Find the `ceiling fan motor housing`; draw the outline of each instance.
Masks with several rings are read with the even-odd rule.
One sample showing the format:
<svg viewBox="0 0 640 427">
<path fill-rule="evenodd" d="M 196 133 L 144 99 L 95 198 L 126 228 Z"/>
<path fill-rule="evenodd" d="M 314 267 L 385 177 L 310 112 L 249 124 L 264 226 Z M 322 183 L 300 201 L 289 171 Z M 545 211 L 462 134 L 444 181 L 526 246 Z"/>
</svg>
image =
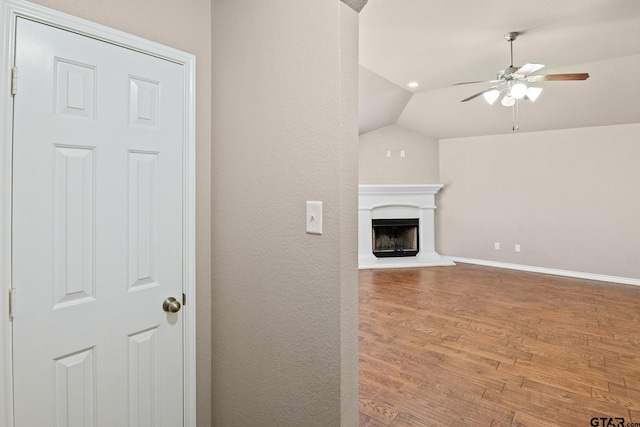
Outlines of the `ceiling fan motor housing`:
<svg viewBox="0 0 640 427">
<path fill-rule="evenodd" d="M 510 66 L 504 70 L 500 70 L 497 75 L 498 80 L 502 79 L 507 80 L 513 80 L 518 78 L 517 75 L 518 74 L 514 75 L 515 72 L 520 69 L 520 67 L 514 66 Z"/>
</svg>

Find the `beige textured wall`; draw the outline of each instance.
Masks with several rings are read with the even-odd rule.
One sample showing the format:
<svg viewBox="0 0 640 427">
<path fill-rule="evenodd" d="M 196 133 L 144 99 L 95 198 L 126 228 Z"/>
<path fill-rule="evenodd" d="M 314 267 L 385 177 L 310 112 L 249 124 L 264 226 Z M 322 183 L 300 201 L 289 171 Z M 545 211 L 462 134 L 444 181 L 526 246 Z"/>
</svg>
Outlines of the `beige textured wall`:
<svg viewBox="0 0 640 427">
<path fill-rule="evenodd" d="M 211 365 L 211 276 L 210 231 L 211 227 L 210 166 L 211 124 L 211 6 L 209 0 L 183 0 L 178 2 L 170 0 L 33 0 L 32 2 L 166 45 L 196 55 L 197 67 L 197 109 L 196 184 L 197 198 L 196 202 L 197 290 L 197 422 L 198 426 L 211 426 Z"/>
<path fill-rule="evenodd" d="M 359 141 L 359 184 L 432 184 L 439 183 L 439 148 L 438 141 L 399 125 L 394 124 L 360 135 Z M 405 158 L 400 156 L 400 150 L 405 150 Z M 391 157 L 387 157 L 387 151 L 391 150 Z"/>
<path fill-rule="evenodd" d="M 542 132 L 444 140 L 440 140 L 440 177 L 445 187 L 440 196 L 437 229 L 439 252 L 446 255 L 640 279 L 640 139 L 640 124 L 633 124 Z M 514 253 L 514 244 L 521 244 L 521 253 Z M 502 250 L 494 251 L 494 242 L 500 242 Z"/>
<path fill-rule="evenodd" d="M 345 386 L 355 391 L 357 379 L 355 352 L 355 325 L 357 314 L 352 296 L 357 286 L 355 260 L 355 192 L 357 163 L 355 111 L 345 115 L 343 97 L 356 106 L 347 88 L 357 86 L 355 61 L 341 64 L 342 37 L 354 37 L 358 30 L 343 28 L 357 22 L 338 0 L 280 0 L 274 3 L 243 0 L 213 0 L 213 142 L 212 151 L 213 359 L 213 425 L 222 427 L 269 426 L 356 426 L 356 396 L 343 395 Z M 316 235 L 305 234 L 305 203 L 308 199 L 324 202 L 324 234 Z M 353 67 L 353 72 L 346 72 L 342 66 Z M 341 259 L 352 252 L 353 259 Z"/>
<path fill-rule="evenodd" d="M 341 133 L 339 158 L 340 162 L 340 272 L 341 282 L 339 286 L 341 311 L 340 320 L 340 341 L 341 363 L 340 385 L 341 411 L 340 425 L 344 427 L 356 427 L 358 420 L 358 321 L 358 269 L 357 265 L 358 219 L 358 166 L 357 162 L 358 150 L 358 65 L 359 20 L 358 14 L 353 12 L 346 4 L 340 4 L 340 58 L 341 80 L 340 97 Z M 363 7 L 365 2 L 360 2 Z"/>
</svg>

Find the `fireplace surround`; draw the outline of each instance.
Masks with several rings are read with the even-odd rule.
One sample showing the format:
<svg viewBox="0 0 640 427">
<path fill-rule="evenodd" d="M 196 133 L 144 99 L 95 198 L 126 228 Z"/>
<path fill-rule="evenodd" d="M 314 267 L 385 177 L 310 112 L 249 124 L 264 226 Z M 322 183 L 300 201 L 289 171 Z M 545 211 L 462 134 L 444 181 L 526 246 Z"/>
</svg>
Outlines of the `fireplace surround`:
<svg viewBox="0 0 640 427">
<path fill-rule="evenodd" d="M 435 250 L 435 194 L 444 186 L 440 184 L 424 184 L 420 185 L 359 185 L 358 253 L 360 269 L 377 268 L 392 268 L 455 265 L 451 260 L 438 254 Z M 415 251 L 393 251 L 400 252 L 393 255 L 380 255 L 380 251 L 374 254 L 375 239 L 374 222 L 383 225 L 389 220 L 414 220 L 418 221 Z"/>
</svg>

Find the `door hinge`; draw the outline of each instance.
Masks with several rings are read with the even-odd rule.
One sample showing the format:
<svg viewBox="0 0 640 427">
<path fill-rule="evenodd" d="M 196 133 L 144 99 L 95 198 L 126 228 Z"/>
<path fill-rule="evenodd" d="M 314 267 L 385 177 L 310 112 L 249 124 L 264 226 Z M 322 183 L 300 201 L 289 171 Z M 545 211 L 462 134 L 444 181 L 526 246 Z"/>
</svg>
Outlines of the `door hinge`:
<svg viewBox="0 0 640 427">
<path fill-rule="evenodd" d="M 13 66 L 11 72 L 11 92 L 12 96 L 16 95 L 17 94 L 18 82 L 18 66 Z"/>
<path fill-rule="evenodd" d="M 186 295 L 184 292 L 182 295 L 182 305 L 185 306 L 186 304 Z"/>
<path fill-rule="evenodd" d="M 9 314 L 10 320 L 13 320 L 15 313 L 15 288 L 11 288 L 9 291 Z"/>
</svg>

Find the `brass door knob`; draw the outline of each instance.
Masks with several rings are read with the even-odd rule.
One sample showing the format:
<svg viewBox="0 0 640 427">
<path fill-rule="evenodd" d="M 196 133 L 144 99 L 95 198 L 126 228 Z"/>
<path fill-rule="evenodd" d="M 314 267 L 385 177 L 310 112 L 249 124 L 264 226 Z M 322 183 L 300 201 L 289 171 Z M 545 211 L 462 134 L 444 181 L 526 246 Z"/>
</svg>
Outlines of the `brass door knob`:
<svg viewBox="0 0 640 427">
<path fill-rule="evenodd" d="M 163 310 L 166 312 L 171 313 L 175 313 L 179 311 L 181 307 L 181 304 L 173 297 L 169 297 L 164 300 L 163 305 Z"/>
</svg>

